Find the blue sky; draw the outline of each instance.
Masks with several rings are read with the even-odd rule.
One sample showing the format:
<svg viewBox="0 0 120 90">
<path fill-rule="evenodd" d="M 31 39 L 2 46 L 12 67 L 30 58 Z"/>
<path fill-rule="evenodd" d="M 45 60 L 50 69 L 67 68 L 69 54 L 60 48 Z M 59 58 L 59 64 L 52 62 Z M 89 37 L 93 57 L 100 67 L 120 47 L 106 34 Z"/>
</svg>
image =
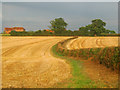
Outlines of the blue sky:
<svg viewBox="0 0 120 90">
<path fill-rule="evenodd" d="M 3 2 L 2 5 L 3 5 L 2 7 L 3 13 L 2 11 L 3 30 L 4 28 L 5 27 L 20 26 L 24 27 L 27 31 L 32 31 L 42 29 L 48 29 L 48 27 L 50 24 L 49 22 L 54 19 L 57 18 L 62 17 L 68 24 L 67 29 L 76 30 L 80 29 L 79 28 L 79 27 L 87 25 L 91 23 L 91 20 L 99 18 L 106 22 L 107 24 L 106 28 L 111 30 L 115 30 L 117 33 L 118 27 L 118 3 L 116 2 Z"/>
</svg>

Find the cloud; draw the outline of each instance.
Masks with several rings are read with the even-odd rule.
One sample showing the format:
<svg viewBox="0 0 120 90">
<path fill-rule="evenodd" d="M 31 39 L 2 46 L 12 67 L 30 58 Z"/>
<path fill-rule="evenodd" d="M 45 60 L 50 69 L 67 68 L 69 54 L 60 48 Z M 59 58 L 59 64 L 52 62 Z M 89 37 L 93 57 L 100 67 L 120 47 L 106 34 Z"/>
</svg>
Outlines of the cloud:
<svg viewBox="0 0 120 90">
<path fill-rule="evenodd" d="M 36 30 L 42 28 L 40 29 L 48 28 L 47 26 L 51 24 L 49 22 L 54 19 L 59 17 L 63 17 L 68 24 L 68 29 L 76 30 L 77 29 L 81 26 L 84 26 L 90 24 L 93 19 L 99 18 L 106 22 L 107 24 L 107 26 L 105 26 L 109 29 L 117 28 L 117 15 L 118 17 L 117 9 L 118 11 L 117 3 L 102 3 L 104 2 L 98 3 L 77 3 L 68 3 L 64 2 L 58 3 L 49 3 L 42 2 L 38 3 L 34 2 L 29 3 L 23 2 L 19 3 L 17 2 L 11 3 L 7 2 L 3 2 L 3 25 L 4 27 L 9 26 L 7 27 L 16 26 L 23 26 L 29 30 Z"/>
</svg>

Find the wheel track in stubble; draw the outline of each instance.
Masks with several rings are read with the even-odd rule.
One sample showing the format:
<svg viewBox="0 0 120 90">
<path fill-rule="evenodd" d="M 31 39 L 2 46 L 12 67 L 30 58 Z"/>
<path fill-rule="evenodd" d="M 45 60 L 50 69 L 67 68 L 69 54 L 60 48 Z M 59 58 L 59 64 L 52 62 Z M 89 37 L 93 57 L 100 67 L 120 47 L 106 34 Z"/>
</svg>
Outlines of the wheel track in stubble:
<svg viewBox="0 0 120 90">
<path fill-rule="evenodd" d="M 61 81 L 69 77 L 70 75 L 70 69 L 69 65 L 64 62 L 66 61 L 53 57 L 50 53 L 50 48 L 56 43 L 61 40 L 65 39 L 66 38 L 60 39 L 62 38 L 52 38 L 50 41 L 49 37 L 47 40 L 42 42 L 38 43 L 37 42 L 33 44 L 33 43 L 25 45 L 26 46 L 18 47 L 11 47 L 16 49 L 12 52 L 13 49 L 6 51 L 6 53 L 11 51 L 11 54 L 6 55 L 3 55 L 3 87 L 24 87 L 28 88 L 31 87 L 33 88 L 38 87 L 38 88 L 42 87 L 46 87 L 46 88 L 51 86 L 56 83 Z M 37 52 L 33 54 L 30 52 L 35 52 L 35 51 Z M 22 54 L 24 54 L 27 56 L 22 56 Z M 20 73 L 21 79 L 19 76 Z M 27 48 L 32 47 L 29 49 Z M 40 46 L 40 50 L 39 48 Z M 10 56 L 10 60 L 9 58 Z M 29 79 L 28 77 L 29 75 Z M 37 77 L 34 77 L 35 76 Z"/>
<path fill-rule="evenodd" d="M 90 48 L 98 48 L 111 47 L 118 46 L 118 37 L 79 37 L 79 38 L 72 40 L 68 42 L 66 47 L 68 48 L 66 49 L 74 50 L 75 49 Z"/>
<path fill-rule="evenodd" d="M 2 83 L 4 88 L 9 87 L 19 88 L 23 87 L 28 88 L 46 88 L 51 86 L 58 82 L 60 82 L 65 79 L 71 76 L 70 73 L 70 68 L 69 66 L 64 60 L 53 57 L 50 53 L 50 48 L 58 42 L 67 39 L 66 37 L 64 38 L 55 38 L 57 37 L 51 38 L 42 38 L 42 37 L 37 38 L 37 40 L 33 38 L 31 38 L 27 40 L 27 38 L 17 38 L 15 41 L 19 41 L 18 44 L 14 43 L 16 45 L 10 44 L 10 43 L 14 41 L 14 38 L 15 37 L 11 38 L 10 38 L 8 42 L 6 38 L 3 39 L 3 45 L 5 45 L 3 48 L 2 58 L 3 66 L 2 65 L 3 70 L 2 74 L 3 78 L 3 83 Z M 113 46 L 116 46 L 116 43 L 113 38 L 113 43 L 115 43 L 115 45 L 110 42 L 110 39 L 108 43 L 106 38 L 102 38 L 96 37 L 97 38 L 89 37 L 79 37 L 78 39 L 72 40 L 69 42 L 68 42 L 66 47 L 69 49 L 91 48 L 101 47 L 105 47 L 110 44 L 109 43 Z M 23 44 L 19 43 L 22 42 Z M 10 46 L 8 45 L 9 43 L 10 45 Z M 40 38 L 40 40 L 38 39 Z M 104 45 L 103 43 L 104 41 Z M 115 39 L 116 41 L 116 38 Z"/>
</svg>

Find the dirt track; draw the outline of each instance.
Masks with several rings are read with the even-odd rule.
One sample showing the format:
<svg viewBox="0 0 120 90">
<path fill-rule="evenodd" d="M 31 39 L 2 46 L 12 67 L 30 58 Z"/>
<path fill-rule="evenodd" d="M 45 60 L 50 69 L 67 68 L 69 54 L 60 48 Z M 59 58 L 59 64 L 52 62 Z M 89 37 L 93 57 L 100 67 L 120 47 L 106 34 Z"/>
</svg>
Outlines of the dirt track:
<svg viewBox="0 0 120 90">
<path fill-rule="evenodd" d="M 59 82 L 71 76 L 70 73 L 70 66 L 63 60 L 52 56 L 50 52 L 51 47 L 60 41 L 68 38 L 70 37 L 2 37 L 2 87 L 5 88 L 10 87 L 19 88 L 23 87 L 28 88 L 46 88 L 51 86 L 58 82 Z M 101 37 L 93 38 L 95 37 L 83 37 L 85 38 L 80 37 L 79 38 L 68 43 L 67 48 L 70 49 L 85 48 L 89 48 L 109 46 L 117 46 L 118 44 L 118 38 L 114 37 L 109 37 L 105 38 Z"/>
<path fill-rule="evenodd" d="M 79 38 L 71 40 L 71 41 L 67 43 L 66 48 L 72 50 L 73 49 L 88 48 L 96 48 L 101 47 L 99 48 L 106 47 L 118 46 L 118 37 L 79 37 Z"/>
<path fill-rule="evenodd" d="M 70 75 L 70 68 L 69 66 L 65 61 L 58 58 L 53 57 L 50 53 L 50 48 L 55 44 L 61 40 L 68 39 L 65 37 L 3 37 L 2 40 L 2 87 L 4 88 L 8 87 L 21 88 L 21 87 L 26 88 L 46 88 L 51 86 L 58 82 L 59 82 L 69 77 Z"/>
</svg>

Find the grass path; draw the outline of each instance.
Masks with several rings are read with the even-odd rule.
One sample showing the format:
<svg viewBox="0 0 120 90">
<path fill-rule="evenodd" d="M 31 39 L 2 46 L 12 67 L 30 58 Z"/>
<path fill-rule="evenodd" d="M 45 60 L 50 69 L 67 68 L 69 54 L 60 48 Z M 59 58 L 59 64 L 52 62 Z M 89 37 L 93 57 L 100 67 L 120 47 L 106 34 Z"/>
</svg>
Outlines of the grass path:
<svg viewBox="0 0 120 90">
<path fill-rule="evenodd" d="M 101 83 L 98 84 L 100 85 L 97 84 L 89 78 L 88 77 L 86 73 L 85 73 L 83 69 L 84 67 L 82 63 L 83 63 L 83 62 L 79 60 L 75 60 L 64 56 L 56 51 L 56 49 L 57 45 L 55 45 L 53 46 L 51 51 L 53 51 L 51 53 L 56 57 L 60 58 L 65 59 L 67 63 L 69 63 L 71 67 L 71 71 L 72 77 L 66 80 L 65 80 L 62 82 L 55 85 L 54 88 L 99 88 L 106 87 Z"/>
</svg>

